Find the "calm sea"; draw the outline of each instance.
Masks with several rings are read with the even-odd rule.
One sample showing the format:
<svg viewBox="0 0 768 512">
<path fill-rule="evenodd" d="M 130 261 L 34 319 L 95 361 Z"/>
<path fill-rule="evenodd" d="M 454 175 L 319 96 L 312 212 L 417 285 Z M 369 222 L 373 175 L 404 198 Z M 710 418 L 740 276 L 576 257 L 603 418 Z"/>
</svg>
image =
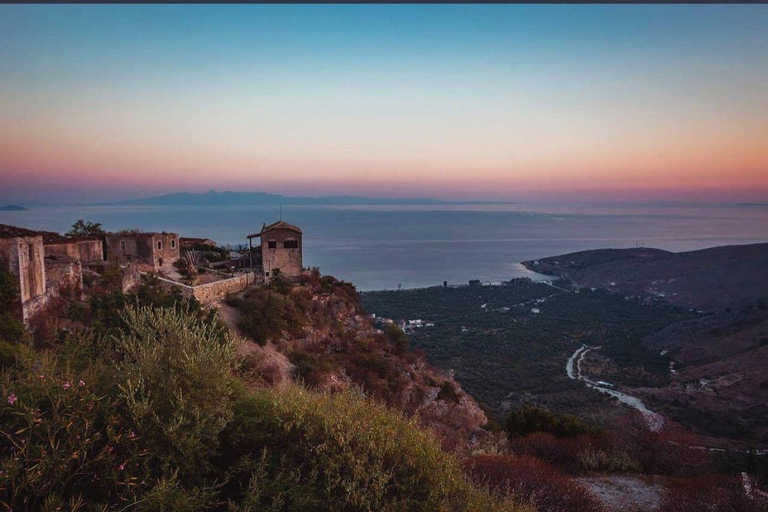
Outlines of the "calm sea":
<svg viewBox="0 0 768 512">
<path fill-rule="evenodd" d="M 483 205 L 311 207 L 283 206 L 283 219 L 300 226 L 304 232 L 304 265 L 319 267 L 325 273 L 353 282 L 362 290 L 403 288 L 465 283 L 470 279 L 497 281 L 523 276 L 538 277 L 518 264 L 522 261 L 593 248 L 655 247 L 675 251 L 685 251 L 721 245 L 768 242 L 768 206 L 612 206 L 580 205 L 555 207 L 524 204 L 506 205 Z M 277 221 L 278 213 L 274 207 L 55 206 L 34 208 L 23 212 L 0 212 L 0 223 L 63 232 L 78 218 L 102 223 L 106 229 L 139 228 L 146 230 L 178 232 L 183 236 L 212 238 L 221 244 L 246 243 L 246 234 L 257 232 L 262 224 Z"/>
</svg>

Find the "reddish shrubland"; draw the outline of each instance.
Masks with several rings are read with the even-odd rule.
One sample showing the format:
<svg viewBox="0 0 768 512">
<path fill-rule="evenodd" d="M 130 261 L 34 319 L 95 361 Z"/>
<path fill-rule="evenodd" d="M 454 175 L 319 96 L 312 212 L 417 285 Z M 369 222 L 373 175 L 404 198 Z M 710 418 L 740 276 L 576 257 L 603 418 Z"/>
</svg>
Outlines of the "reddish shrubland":
<svg viewBox="0 0 768 512">
<path fill-rule="evenodd" d="M 610 440 L 612 446 L 623 448 L 633 460 L 638 461 L 643 472 L 678 476 L 695 476 L 710 470 L 710 458 L 707 452 L 696 447 L 704 444 L 694 433 L 668 421 L 659 429 L 651 429 L 640 413 L 634 413 L 622 417 L 611 431 Z"/>
<path fill-rule="evenodd" d="M 677 479 L 668 484 L 658 512 L 768 512 L 768 500 L 759 496 L 748 497 L 740 478 L 717 475 L 705 475 L 692 478 Z"/>
<path fill-rule="evenodd" d="M 549 433 L 539 432 L 511 440 L 510 448 L 513 453 L 522 456 L 538 458 L 566 473 L 578 473 L 581 469 L 579 453 L 583 445 L 589 444 L 591 440 L 585 436 L 581 436 L 574 438 L 558 438 Z"/>
<path fill-rule="evenodd" d="M 573 474 L 597 471 L 624 472 L 639 472 L 679 476 L 696 476 L 709 470 L 709 455 L 698 447 L 702 444 L 693 433 L 669 422 L 657 430 L 651 429 L 640 414 L 630 414 L 621 418 L 603 434 L 586 434 L 562 438 L 543 432 L 538 432 L 510 440 L 510 449 L 515 454 L 538 458 L 567 473 Z"/>
<path fill-rule="evenodd" d="M 539 512 L 603 512 L 604 508 L 598 499 L 591 495 L 588 490 L 540 459 L 524 456 L 494 455 L 475 455 L 464 460 L 464 469 L 476 484 L 487 486 L 494 493 L 511 495 L 535 506 Z"/>
</svg>

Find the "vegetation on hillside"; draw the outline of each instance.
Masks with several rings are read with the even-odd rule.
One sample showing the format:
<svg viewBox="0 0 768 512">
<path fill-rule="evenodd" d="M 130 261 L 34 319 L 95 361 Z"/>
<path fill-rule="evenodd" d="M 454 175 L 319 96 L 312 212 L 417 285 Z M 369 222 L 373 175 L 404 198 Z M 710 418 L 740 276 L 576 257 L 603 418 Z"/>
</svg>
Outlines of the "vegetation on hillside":
<svg viewBox="0 0 768 512">
<path fill-rule="evenodd" d="M 0 504 L 9 510 L 50 511 L 327 511 L 478 511 L 603 512 L 602 505 L 570 476 L 596 472 L 641 472 L 689 477 L 707 470 L 706 453 L 689 447 L 699 442 L 672 425 L 655 432 L 636 416 L 600 431 L 576 418 L 530 407 L 511 411 L 504 432 L 485 432 L 468 452 L 466 438 L 477 437 L 479 428 L 463 429 L 476 406 L 453 379 L 426 366 L 422 355 L 409 349 L 409 337 L 395 325 L 377 331 L 363 313 L 354 286 L 313 272 L 294 284 L 281 279 L 228 300 L 240 313 L 241 331 L 271 349 L 278 348 L 293 363 L 296 381 L 275 388 L 237 353 L 245 341 L 234 336 L 212 311 L 149 278 L 131 295 L 118 291 L 108 273 L 88 285 L 86 301 L 71 301 L 36 344 L 24 333 L 4 332 L 14 350 L 0 376 Z M 737 510 L 744 497 L 733 489 L 733 480 L 719 478 L 711 494 L 725 510 Z M 697 502 L 683 478 L 680 491 L 692 505 Z M 3 306 L 17 304 L 11 280 Z"/>
<path fill-rule="evenodd" d="M 487 433 L 480 428 L 487 423 L 487 417 L 472 399 L 449 376 L 426 364 L 422 354 L 408 349 L 409 340 L 402 330 L 394 326 L 376 331 L 360 306 L 359 296 L 354 286 L 313 270 L 293 284 L 281 278 L 271 280 L 268 285 L 228 298 L 227 303 L 239 312 L 239 329 L 243 334 L 261 345 L 268 344 L 284 356 L 291 369 L 291 380 L 299 381 L 309 388 L 330 391 L 358 388 L 371 400 L 385 404 L 419 420 L 439 435 L 444 447 L 461 450 Z M 271 373 L 257 362 L 249 362 L 250 367 L 261 368 L 260 375 L 268 381 L 272 380 Z"/>
<path fill-rule="evenodd" d="M 412 346 L 424 350 L 429 361 L 439 367 L 452 370 L 467 391 L 489 407 L 500 421 L 509 409 L 528 404 L 542 406 L 559 413 L 577 414 L 595 421 L 621 412 L 612 398 L 586 389 L 584 385 L 565 376 L 565 363 L 573 352 L 583 344 L 602 347 L 599 352 L 611 359 L 619 369 L 611 378 L 615 384 L 654 386 L 669 382 L 668 360 L 657 352 L 649 350 L 641 344 L 644 337 L 674 322 L 693 317 L 692 313 L 671 306 L 643 304 L 620 295 L 597 291 L 569 293 L 545 284 L 519 278 L 504 286 L 476 286 L 362 293 L 362 303 L 366 310 L 379 316 L 399 320 L 420 318 L 435 325 L 414 330 L 410 335 Z"/>
<path fill-rule="evenodd" d="M 120 316 L 120 327 L 103 334 L 84 329 L 65 336 L 54 349 L 41 351 L 24 346 L 16 363 L 0 376 L 0 503 L 9 510 L 144 510 L 148 511 L 249 510 L 513 510 L 511 500 L 492 497 L 466 480 L 456 459 L 441 450 L 436 440 L 400 414 L 373 404 L 352 390 L 332 396 L 295 387 L 251 389 L 240 373 L 234 347 L 238 341 L 190 308 L 128 306 Z"/>
</svg>

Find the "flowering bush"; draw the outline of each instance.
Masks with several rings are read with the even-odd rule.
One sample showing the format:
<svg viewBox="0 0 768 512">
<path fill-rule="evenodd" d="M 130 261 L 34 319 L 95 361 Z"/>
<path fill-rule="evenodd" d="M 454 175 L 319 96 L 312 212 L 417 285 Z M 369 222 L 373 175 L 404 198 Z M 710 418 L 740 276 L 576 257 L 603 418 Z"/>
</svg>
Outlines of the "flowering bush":
<svg viewBox="0 0 768 512">
<path fill-rule="evenodd" d="M 0 503 L 9 510 L 35 510 L 42 507 L 52 510 L 66 503 L 73 511 L 85 505 L 78 498 L 88 497 L 90 504 L 128 502 L 142 484 L 147 472 L 145 462 L 147 455 L 133 429 L 119 413 L 120 400 L 108 395 L 103 384 L 104 367 L 95 362 L 77 370 L 73 361 L 50 352 L 40 353 L 25 350 L 13 369 L 3 374 L 0 388 L 3 398 L 0 407 Z M 73 345 L 85 345 L 91 340 L 69 339 L 66 349 L 73 349 Z"/>
</svg>

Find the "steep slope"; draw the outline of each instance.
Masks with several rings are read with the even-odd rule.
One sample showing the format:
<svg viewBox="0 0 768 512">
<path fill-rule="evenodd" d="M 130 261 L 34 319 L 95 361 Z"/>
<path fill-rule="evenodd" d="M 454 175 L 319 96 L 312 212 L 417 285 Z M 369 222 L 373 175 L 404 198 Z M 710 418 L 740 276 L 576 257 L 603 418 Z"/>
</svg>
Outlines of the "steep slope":
<svg viewBox="0 0 768 512">
<path fill-rule="evenodd" d="M 761 345 L 768 344 L 768 301 L 760 299 L 746 305 L 733 308 L 726 308 L 708 316 L 674 324 L 646 338 L 643 344 L 654 350 L 668 350 L 675 361 L 689 366 L 716 361 L 722 361 L 734 356 L 757 349 Z"/>
<path fill-rule="evenodd" d="M 404 412 L 437 433 L 446 448 L 463 450 L 488 433 L 482 428 L 489 422 L 485 413 L 451 376 L 427 364 L 422 355 L 407 348 L 408 340 L 400 329 L 376 330 L 368 316 L 363 314 L 357 294 L 352 285 L 314 273 L 296 285 L 275 281 L 268 287 L 254 288 L 228 300 L 222 309 L 225 319 L 252 340 L 239 351 L 246 356 L 248 364 L 259 377 L 270 384 L 285 384 L 286 380 L 300 380 L 310 387 L 336 392 L 356 388 L 372 399 Z"/>
<path fill-rule="evenodd" d="M 646 390 L 642 392 L 667 414 L 705 432 L 735 438 L 752 439 L 768 443 L 768 364 L 768 301 L 760 300 L 738 308 L 727 308 L 707 317 L 675 324 L 645 339 L 645 345 L 656 350 L 667 350 L 679 369 L 673 376 L 673 385 L 668 389 Z"/>
</svg>

